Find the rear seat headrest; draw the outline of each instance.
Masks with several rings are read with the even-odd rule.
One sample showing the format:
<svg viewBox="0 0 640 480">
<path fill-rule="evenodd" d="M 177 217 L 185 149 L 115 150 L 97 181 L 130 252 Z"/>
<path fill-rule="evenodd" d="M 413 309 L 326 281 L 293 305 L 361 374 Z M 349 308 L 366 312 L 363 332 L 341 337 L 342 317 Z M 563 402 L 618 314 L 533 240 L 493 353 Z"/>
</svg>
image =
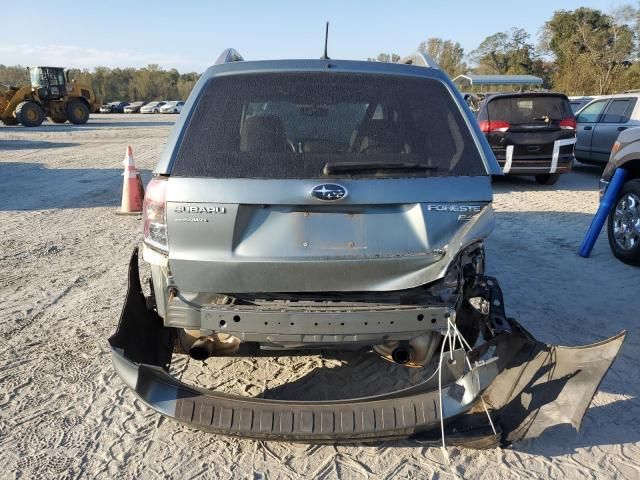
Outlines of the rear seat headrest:
<svg viewBox="0 0 640 480">
<path fill-rule="evenodd" d="M 243 123 L 240 133 L 240 152 L 284 152 L 292 150 L 288 144 L 283 123 L 279 117 L 271 115 L 259 115 L 246 118 Z"/>
<path fill-rule="evenodd" d="M 404 142 L 400 130 L 396 124 L 383 120 L 371 120 L 362 124 L 355 133 L 352 145 L 352 151 L 360 153 L 365 152 L 396 153 L 402 153 L 404 149 Z"/>
</svg>

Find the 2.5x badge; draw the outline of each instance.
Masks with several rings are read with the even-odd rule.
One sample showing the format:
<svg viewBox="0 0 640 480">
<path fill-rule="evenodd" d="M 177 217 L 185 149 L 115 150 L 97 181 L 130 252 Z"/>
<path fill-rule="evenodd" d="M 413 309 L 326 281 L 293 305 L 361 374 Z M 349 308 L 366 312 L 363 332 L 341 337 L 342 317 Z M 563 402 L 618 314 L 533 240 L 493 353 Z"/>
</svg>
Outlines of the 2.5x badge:
<svg viewBox="0 0 640 480">
<path fill-rule="evenodd" d="M 483 206 L 477 205 L 470 205 L 448 204 L 427 204 L 426 207 L 427 211 L 433 211 L 447 213 L 445 212 L 459 213 L 458 217 L 458 221 L 466 221 L 470 220 L 477 214 L 481 212 Z"/>
</svg>

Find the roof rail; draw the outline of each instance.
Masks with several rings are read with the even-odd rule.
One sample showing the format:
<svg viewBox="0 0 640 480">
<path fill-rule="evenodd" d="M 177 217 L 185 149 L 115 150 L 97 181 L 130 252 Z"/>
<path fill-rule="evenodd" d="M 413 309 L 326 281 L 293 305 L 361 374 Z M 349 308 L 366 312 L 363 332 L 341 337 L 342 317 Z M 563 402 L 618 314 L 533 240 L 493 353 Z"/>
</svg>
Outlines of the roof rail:
<svg viewBox="0 0 640 480">
<path fill-rule="evenodd" d="M 432 57 L 427 54 L 419 52 L 414 52 L 414 53 L 404 57 L 397 61 L 398 64 L 403 64 L 419 66 L 430 68 L 439 69 L 438 65 Z"/>
<path fill-rule="evenodd" d="M 214 64 L 216 65 L 240 61 L 244 61 L 244 58 L 236 50 L 232 48 L 228 48 L 223 51 L 215 62 Z"/>
</svg>

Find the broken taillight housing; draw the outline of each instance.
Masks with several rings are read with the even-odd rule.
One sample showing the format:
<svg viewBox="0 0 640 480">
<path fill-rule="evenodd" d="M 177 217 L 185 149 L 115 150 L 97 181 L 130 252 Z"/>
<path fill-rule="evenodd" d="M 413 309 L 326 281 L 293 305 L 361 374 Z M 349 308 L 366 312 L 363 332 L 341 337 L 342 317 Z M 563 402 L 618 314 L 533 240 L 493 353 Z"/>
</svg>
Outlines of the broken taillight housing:
<svg viewBox="0 0 640 480">
<path fill-rule="evenodd" d="M 577 125 L 574 117 L 568 117 L 566 118 L 561 120 L 559 124 L 560 128 L 563 129 L 571 130 L 575 130 Z"/>
<path fill-rule="evenodd" d="M 153 248 L 161 250 L 165 252 L 168 251 L 167 224 L 166 219 L 166 190 L 168 182 L 166 177 L 155 177 L 149 183 L 145 192 L 143 207 L 143 238 L 145 243 Z"/>
<path fill-rule="evenodd" d="M 488 121 L 484 120 L 479 122 L 480 128 L 483 133 L 500 132 L 506 132 L 510 128 L 510 124 L 506 121 L 492 120 Z"/>
</svg>

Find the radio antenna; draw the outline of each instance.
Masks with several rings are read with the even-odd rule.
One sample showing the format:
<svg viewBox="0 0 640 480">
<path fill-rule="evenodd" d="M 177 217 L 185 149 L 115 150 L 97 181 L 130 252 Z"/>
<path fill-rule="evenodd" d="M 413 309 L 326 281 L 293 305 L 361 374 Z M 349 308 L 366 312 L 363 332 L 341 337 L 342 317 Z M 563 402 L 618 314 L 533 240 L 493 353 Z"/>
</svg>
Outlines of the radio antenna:
<svg viewBox="0 0 640 480">
<path fill-rule="evenodd" d="M 329 23 L 327 20 L 326 24 L 325 39 L 324 49 L 324 53 L 321 59 L 325 60 L 329 60 L 327 49 L 328 39 Z"/>
</svg>

